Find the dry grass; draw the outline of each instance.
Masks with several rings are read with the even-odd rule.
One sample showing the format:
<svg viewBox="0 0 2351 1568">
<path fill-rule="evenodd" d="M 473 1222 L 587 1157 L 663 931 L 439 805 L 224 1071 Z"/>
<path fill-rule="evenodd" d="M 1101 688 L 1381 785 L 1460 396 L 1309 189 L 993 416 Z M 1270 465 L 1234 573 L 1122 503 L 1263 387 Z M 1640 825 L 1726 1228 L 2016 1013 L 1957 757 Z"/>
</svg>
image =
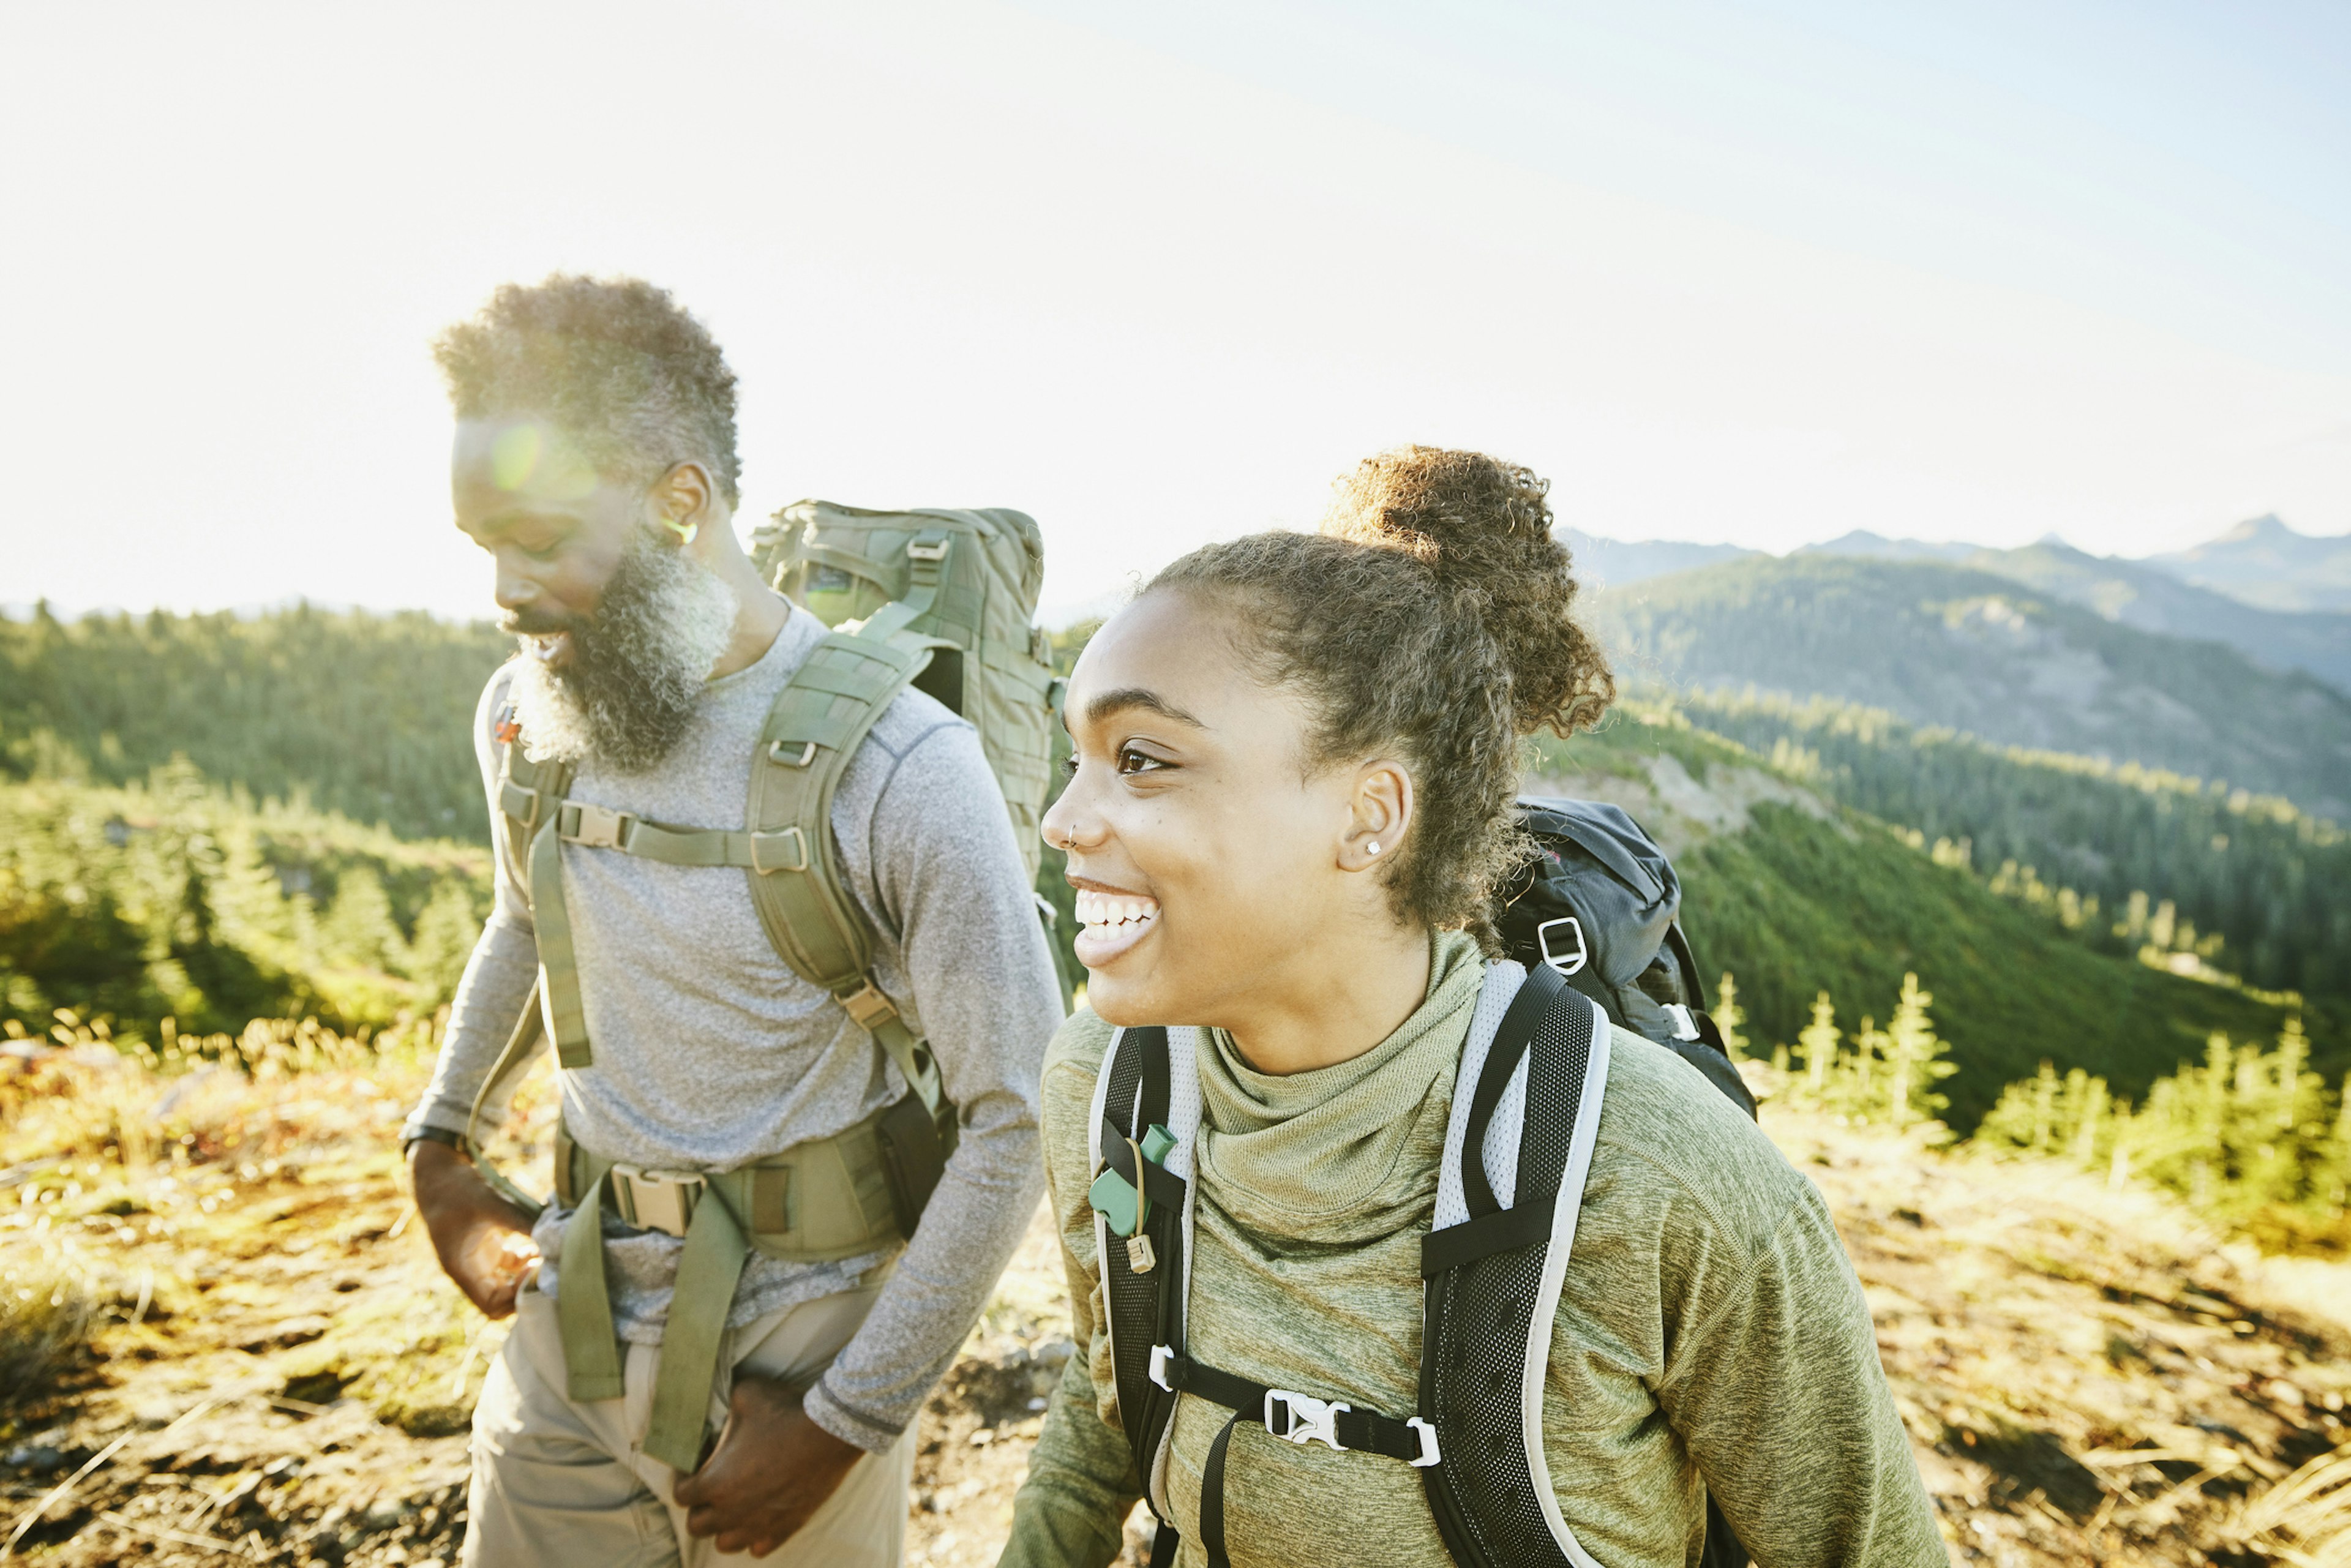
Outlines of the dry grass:
<svg viewBox="0 0 2351 1568">
<path fill-rule="evenodd" d="M 410 1220 L 392 1139 L 428 1067 L 429 1034 L 364 1043 L 277 1024 L 150 1066 L 121 1058 L 93 1036 L 0 1056 L 0 1354 L 26 1370 L 0 1369 L 0 1539 L 79 1465 L 122 1443 L 27 1527 L 16 1554 L 44 1563 L 447 1563 L 463 1529 L 464 1420 L 502 1334 L 464 1307 Z M 1929 1154 L 1889 1135 L 1774 1113 L 1766 1126 L 1828 1195 L 1868 1292 L 1890 1378 L 1957 1561 L 2007 1565 L 2274 1563 L 2350 1566 L 2351 1266 L 2260 1257 L 2216 1239 L 2176 1203 L 2035 1162 Z M 1049 1385 L 1067 1354 L 1067 1312 L 1057 1245 L 1042 1212 L 979 1327 L 925 1415 L 907 1561 L 958 1568 L 994 1561 Z M 506 1130 L 509 1168 L 540 1186 L 549 1098 L 541 1076 Z"/>
</svg>

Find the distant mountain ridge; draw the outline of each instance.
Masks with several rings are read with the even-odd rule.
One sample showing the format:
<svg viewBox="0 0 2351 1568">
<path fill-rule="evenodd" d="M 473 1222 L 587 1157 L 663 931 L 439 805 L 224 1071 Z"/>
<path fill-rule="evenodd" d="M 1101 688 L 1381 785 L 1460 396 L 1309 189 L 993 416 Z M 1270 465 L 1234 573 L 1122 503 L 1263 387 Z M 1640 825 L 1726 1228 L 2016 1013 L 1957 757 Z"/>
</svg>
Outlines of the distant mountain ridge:
<svg viewBox="0 0 2351 1568">
<path fill-rule="evenodd" d="M 2165 634 L 2225 643 L 2273 671 L 2304 670 L 2351 694 L 2351 613 L 2272 609 L 2186 580 L 2151 562 L 2091 556 L 2053 538 L 2018 549 L 1894 539 L 1859 530 L 1826 543 L 1806 547 L 1795 553 L 1897 560 L 1933 560 L 1998 574 L 2093 611 L 2110 622 Z M 2291 538 L 2307 544 L 2327 544 L 2286 531 Z"/>
<path fill-rule="evenodd" d="M 1624 586 L 1656 577 L 1763 553 L 1727 544 L 1713 545 L 1677 541 L 1625 541 L 1590 535 L 1569 526 L 1555 529 L 1556 536 L 1568 546 L 1579 580 L 1595 586 Z"/>
<path fill-rule="evenodd" d="M 2150 558 L 2147 564 L 2192 584 L 2223 593 L 2249 604 L 2275 611 L 2351 612 L 2351 536 L 2314 537 L 2298 533 L 2273 514 L 2247 520 L 2206 544 Z"/>
<path fill-rule="evenodd" d="M 1935 560 L 1892 560 L 1818 553 L 1738 559 L 1599 592 L 1592 614 L 1625 675 L 1656 677 L 1685 687 L 1829 695 L 1886 710 L 1916 726 L 1949 726 L 1992 742 L 2105 757 L 2284 796 L 2311 811 L 2351 822 L 2351 696 L 2307 674 L 2271 672 L 2226 644 L 2142 630 L 2004 575 Z"/>
</svg>

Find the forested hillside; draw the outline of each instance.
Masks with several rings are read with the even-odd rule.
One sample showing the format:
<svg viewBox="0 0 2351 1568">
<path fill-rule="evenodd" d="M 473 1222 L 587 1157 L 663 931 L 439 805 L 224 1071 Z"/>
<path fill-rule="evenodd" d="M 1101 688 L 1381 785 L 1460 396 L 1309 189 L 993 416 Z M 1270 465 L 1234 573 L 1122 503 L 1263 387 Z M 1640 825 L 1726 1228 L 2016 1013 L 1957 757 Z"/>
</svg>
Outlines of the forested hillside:
<svg viewBox="0 0 2351 1568">
<path fill-rule="evenodd" d="M 2305 811 L 2351 821 L 2351 697 L 2308 674 L 2275 674 L 2225 646 L 2141 632 L 1996 576 L 1929 561 L 1889 561 L 1810 555 L 1780 559 L 1750 559 L 1660 578 L 1595 597 L 1593 616 L 1626 673 L 1666 679 L 1685 689 L 1748 689 L 1805 697 L 1820 694 L 1884 709 L 1912 725 L 1952 727 L 1999 743 L 2130 761 L 2290 799 Z"/>
<path fill-rule="evenodd" d="M 1844 803 L 1947 844 L 1946 852 L 2029 902 L 2044 905 L 2086 945 L 2124 956 L 2152 947 L 2187 967 L 2192 955 L 2259 988 L 2351 999 L 2351 834 L 2279 799 L 2130 765 L 2117 766 L 2059 753 L 1995 747 L 1948 729 L 1912 727 L 1882 712 L 1820 697 L 1804 702 L 1719 693 L 1686 695 L 1678 706 L 1694 725 L 1736 739 Z"/>
<path fill-rule="evenodd" d="M 410 836 L 454 836 L 486 843 L 488 828 L 468 727 L 483 683 L 514 644 L 486 624 L 453 625 L 420 613 L 380 615 L 297 607 L 245 619 L 229 613 L 91 616 L 68 623 L 39 611 L 28 621 L 0 620 L 0 769 L 11 775 L 130 784 L 181 753 L 210 779 L 283 800 L 305 793 L 312 804 Z"/>
<path fill-rule="evenodd" d="M 1665 708 L 1628 704 L 1596 734 L 1539 742 L 1539 788 L 1625 805 L 1670 852 L 1685 884 L 1685 921 L 1707 976 L 1732 973 L 1752 1051 L 1797 1043 L 1820 991 L 1830 993 L 1839 1028 L 1855 1034 L 1865 1015 L 1887 1023 L 1909 973 L 1934 993 L 1936 1025 L 1959 1071 L 1942 1086 L 1953 1127 L 1970 1130 L 2011 1082 L 2032 1076 L 2043 1059 L 2103 1076 L 2117 1093 L 2138 1097 L 2157 1080 L 2202 1058 L 2213 1030 L 2241 1040 L 2273 1039 L 2301 1007 L 2179 974 L 2073 939 L 2056 911 L 1995 891 L 1993 883 L 1917 835 L 1832 803 L 1802 779 Z M 2315 1022 L 2313 1061 L 2333 1077 L 2351 1063 L 2341 1030 Z"/>
<path fill-rule="evenodd" d="M 2096 1073 L 2126 1096 L 2202 1055 L 2212 1030 L 2241 1040 L 2273 1039 L 2294 1007 L 2211 977 L 2243 973 L 2257 988 L 2310 990 L 2314 1063 L 2339 1071 L 2343 835 L 2284 805 L 2064 758 L 2025 759 L 1844 712 L 1727 702 L 1630 706 L 1598 734 L 1545 745 L 1541 767 L 1560 789 L 1626 803 L 1676 853 L 1708 977 L 1732 971 L 1758 1051 L 1795 1040 L 1825 988 L 1845 1028 L 1889 1017 L 1907 972 L 1921 977 L 1959 1071 L 1943 1090 L 1962 1129 L 2045 1058 Z M 8 627 L 12 662 L 40 676 L 31 696 L 12 683 L 6 706 L 11 762 L 34 778 L 0 788 L 0 1002 L 29 1029 L 57 1006 L 110 1014 L 125 1030 L 237 1029 L 247 1016 L 315 1014 L 349 1028 L 428 1008 L 448 994 L 486 899 L 487 855 L 471 844 L 404 839 L 362 822 L 443 822 L 468 839 L 485 834 L 466 726 L 481 675 L 503 650 L 492 634 L 423 621 L 291 612 L 246 622 L 208 616 Z M 256 799 L 271 794 L 357 802 L 362 817 Z M 1065 668 L 1087 635 L 1081 627 L 1055 639 Z M 1065 911 L 1068 893 L 1050 863 L 1040 883 Z M 195 761 L 132 770 L 179 751 Z M 151 679 L 169 700 L 142 700 Z"/>
<path fill-rule="evenodd" d="M 488 906 L 489 852 L 476 845 L 403 840 L 330 813 L 230 793 L 181 761 L 123 788 L 51 779 L 0 784 L 0 1019 L 39 1034 L 60 1007 L 152 1040 L 167 1017 L 184 1033 L 237 1032 L 252 1019 L 313 1016 L 342 1029 L 390 1024 L 402 1012 L 428 1013 L 453 990 Z"/>
</svg>

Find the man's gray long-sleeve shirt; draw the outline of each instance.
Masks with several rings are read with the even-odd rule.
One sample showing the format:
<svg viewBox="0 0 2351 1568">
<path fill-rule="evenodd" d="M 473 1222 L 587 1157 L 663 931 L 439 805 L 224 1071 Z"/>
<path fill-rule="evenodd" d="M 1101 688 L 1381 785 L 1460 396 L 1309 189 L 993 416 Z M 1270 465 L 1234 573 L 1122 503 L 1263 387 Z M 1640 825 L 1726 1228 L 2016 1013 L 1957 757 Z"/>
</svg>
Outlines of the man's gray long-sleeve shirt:
<svg viewBox="0 0 2351 1568">
<path fill-rule="evenodd" d="M 882 716 L 844 772 L 831 814 L 846 885 L 872 926 L 873 979 L 934 1050 L 963 1127 L 946 1175 L 870 1316 L 805 1403 L 810 1416 L 836 1437 L 877 1452 L 903 1432 L 967 1334 L 1034 1210 L 1042 1181 L 1037 1128 L 1040 1061 L 1062 1012 L 1051 962 L 1007 812 L 974 730 L 931 697 L 909 689 Z M 574 1137 L 603 1156 L 658 1168 L 731 1169 L 845 1130 L 905 1093 L 898 1072 L 836 1001 L 792 972 L 767 940 L 741 869 L 679 867 L 565 842 L 559 858 L 594 1064 L 559 1074 L 563 1113 Z M 827 629 L 798 608 L 768 653 L 747 668 L 709 683 L 682 744 L 653 770 L 628 775 L 589 762 L 579 768 L 569 796 L 679 826 L 735 827 L 744 822 L 755 743 L 774 699 Z M 530 905 L 500 858 L 495 907 L 461 982 L 435 1074 L 409 1126 L 462 1130 L 476 1090 L 501 1051 L 538 972 Z M 682 1242 L 607 1223 L 607 1268 L 620 1333 L 639 1343 L 659 1341 Z M 793 1263 L 753 1254 L 737 1290 L 729 1326 L 852 1287 L 887 1252 L 831 1263 Z M 504 669 L 488 683 L 476 718 L 476 748 L 496 826 L 499 751 L 492 731 L 510 678 Z M 538 1223 L 542 1290 L 560 1291 L 553 1263 L 566 1211 L 551 1207 Z"/>
</svg>

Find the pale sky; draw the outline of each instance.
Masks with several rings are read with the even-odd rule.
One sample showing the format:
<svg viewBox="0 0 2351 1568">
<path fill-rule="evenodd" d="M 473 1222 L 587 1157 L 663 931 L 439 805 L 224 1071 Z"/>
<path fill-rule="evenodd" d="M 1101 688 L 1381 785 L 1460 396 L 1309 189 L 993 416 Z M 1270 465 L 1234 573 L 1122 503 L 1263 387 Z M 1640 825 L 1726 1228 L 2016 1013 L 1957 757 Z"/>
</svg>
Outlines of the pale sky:
<svg viewBox="0 0 2351 1568">
<path fill-rule="evenodd" d="M 1723 540 L 1778 550 L 1852 529 L 2011 545 L 2053 531 L 2101 554 L 2176 549 L 2269 510 L 2307 533 L 2351 531 L 2351 8 L 2148 3 L 1463 5 L 1238 3 L 444 5 L 120 5 L 0 8 L 1 274 L 12 297 L 0 375 L 0 601 L 207 609 L 286 599 L 487 614 L 488 570 L 449 524 L 446 407 L 425 345 L 501 282 L 563 268 L 645 275 L 709 322 L 743 380 L 744 522 L 806 494 L 862 505 L 1015 505 L 1044 525 L 1050 606 L 1066 613 L 1207 539 L 1315 517 L 1332 475 L 1363 455 L 1408 440 L 1485 447 L 1548 474 L 1562 519 L 1604 536 Z"/>
</svg>

